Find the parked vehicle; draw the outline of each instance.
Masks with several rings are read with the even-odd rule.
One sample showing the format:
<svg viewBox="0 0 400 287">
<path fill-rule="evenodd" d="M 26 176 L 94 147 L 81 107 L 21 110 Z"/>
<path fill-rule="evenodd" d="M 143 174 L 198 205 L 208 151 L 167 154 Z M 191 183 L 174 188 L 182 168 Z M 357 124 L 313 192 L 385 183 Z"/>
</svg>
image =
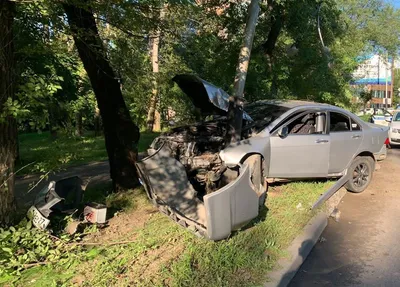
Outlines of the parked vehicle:
<svg viewBox="0 0 400 287">
<path fill-rule="evenodd" d="M 197 77 L 188 75 L 175 76 L 174 80 L 202 112 L 203 116 L 211 116 L 215 119 L 192 125 L 176 128 L 154 140 L 148 152 L 149 156 L 137 163 L 139 174 L 148 196 L 158 208 L 180 224 L 209 239 L 216 240 L 228 237 L 232 230 L 240 228 L 258 215 L 259 207 L 264 205 L 267 188 L 266 178 L 281 178 L 292 179 L 349 177 L 345 187 L 351 192 L 363 192 L 371 181 L 375 163 L 375 155 L 381 152 L 388 135 L 388 128 L 364 122 L 353 114 L 345 110 L 331 105 L 300 101 L 265 100 L 247 104 L 244 108 L 242 140 L 238 143 L 225 146 L 224 136 L 226 129 L 226 114 L 228 107 L 228 96 L 224 91 Z"/>
<path fill-rule="evenodd" d="M 374 109 L 372 108 L 367 108 L 365 109 L 364 110 L 364 111 L 363 115 L 373 115 L 374 113 Z"/>
<path fill-rule="evenodd" d="M 371 123 L 384 126 L 389 126 L 391 120 L 391 116 L 379 115 L 373 115 L 372 117 L 371 115 L 370 121 Z"/>
<path fill-rule="evenodd" d="M 390 145 L 396 146 L 394 145 L 400 145 L 400 111 L 398 111 L 394 113 L 393 118 L 390 124 L 389 131 L 389 139 Z"/>
<path fill-rule="evenodd" d="M 395 111 L 395 109 L 393 108 L 387 108 L 385 111 L 393 115 Z"/>
</svg>

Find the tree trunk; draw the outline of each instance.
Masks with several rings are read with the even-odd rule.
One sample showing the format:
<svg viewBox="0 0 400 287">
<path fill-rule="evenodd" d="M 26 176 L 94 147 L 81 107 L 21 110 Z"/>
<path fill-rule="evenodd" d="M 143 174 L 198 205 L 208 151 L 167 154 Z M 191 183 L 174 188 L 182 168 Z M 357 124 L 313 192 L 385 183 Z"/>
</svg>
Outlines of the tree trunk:
<svg viewBox="0 0 400 287">
<path fill-rule="evenodd" d="M 83 128 L 82 115 L 82 111 L 77 111 L 75 114 L 75 122 L 76 128 L 75 132 L 76 136 L 80 137 L 83 136 Z"/>
<path fill-rule="evenodd" d="M 158 87 L 159 75 L 158 77 L 159 69 L 159 48 L 161 36 L 161 29 L 159 24 L 157 29 L 152 40 L 152 50 L 151 55 L 153 74 L 153 85 L 152 94 L 149 105 L 149 109 L 147 119 L 147 131 L 150 132 L 155 131 L 159 131 L 161 127 L 161 119 L 160 115 L 157 111 L 158 93 Z M 165 5 L 160 12 L 160 21 L 164 20 L 165 12 Z"/>
<path fill-rule="evenodd" d="M 8 98 L 14 99 L 14 86 L 15 80 L 13 76 L 15 72 L 14 69 L 13 30 L 13 19 L 15 6 L 14 2 L 4 0 L 0 2 L 0 92 L 0 225 L 2 225 L 10 223 L 15 210 L 14 193 L 14 167 L 17 148 L 17 131 L 15 118 L 8 114 L 4 107 Z"/>
<path fill-rule="evenodd" d="M 251 0 L 248 10 L 248 17 L 245 30 L 244 41 L 239 54 L 239 58 L 235 76 L 233 96 L 229 97 L 228 119 L 228 123 L 226 139 L 226 143 L 241 141 L 241 135 L 243 111 L 243 95 L 247 74 L 256 25 L 260 9 L 259 4 L 259 0 Z"/>
<path fill-rule="evenodd" d="M 116 191 L 137 186 L 138 182 L 136 170 L 134 163 L 137 159 L 137 147 L 140 135 L 139 129 L 132 121 L 121 92 L 120 85 L 106 56 L 106 52 L 102 41 L 99 36 L 92 10 L 88 6 L 88 1 L 83 1 L 82 6 L 78 6 L 77 2 L 69 2 L 63 4 L 78 52 L 91 82 L 96 97 L 102 120 L 104 132 L 106 149 L 108 154 L 110 166 L 110 172 L 113 182 L 114 190 Z"/>
<path fill-rule="evenodd" d="M 282 30 L 284 22 L 284 10 L 282 6 L 274 1 L 268 1 L 269 9 L 271 13 L 271 27 L 266 42 L 262 44 L 262 48 L 267 58 L 268 62 L 268 70 L 272 78 L 270 93 L 272 98 L 276 98 L 278 94 L 278 77 L 275 71 L 275 57 L 273 53 L 275 49 L 278 38 Z"/>
<path fill-rule="evenodd" d="M 56 108 L 51 105 L 48 111 L 49 115 L 49 128 L 51 139 L 55 140 L 57 138 L 58 132 L 57 125 L 57 121 L 55 111 Z"/>
<path fill-rule="evenodd" d="M 94 122 L 95 136 L 100 136 L 101 134 L 101 120 L 100 111 L 96 104 L 95 111 Z"/>
<path fill-rule="evenodd" d="M 266 42 L 262 44 L 262 50 L 263 48 L 265 54 L 270 58 L 271 58 L 275 49 L 276 43 L 281 32 L 283 26 L 284 18 L 284 11 L 281 6 L 273 1 L 268 1 L 269 7 L 270 5 L 271 17 L 271 27 Z"/>
</svg>

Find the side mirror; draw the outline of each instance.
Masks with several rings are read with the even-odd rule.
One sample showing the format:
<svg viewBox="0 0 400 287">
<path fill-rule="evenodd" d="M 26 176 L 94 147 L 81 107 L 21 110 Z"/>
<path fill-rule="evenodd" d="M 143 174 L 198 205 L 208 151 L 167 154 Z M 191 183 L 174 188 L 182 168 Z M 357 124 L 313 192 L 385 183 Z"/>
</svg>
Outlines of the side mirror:
<svg viewBox="0 0 400 287">
<path fill-rule="evenodd" d="M 288 136 L 289 132 L 288 127 L 286 126 L 281 127 L 278 131 L 278 136 L 282 138 L 284 138 Z"/>
</svg>

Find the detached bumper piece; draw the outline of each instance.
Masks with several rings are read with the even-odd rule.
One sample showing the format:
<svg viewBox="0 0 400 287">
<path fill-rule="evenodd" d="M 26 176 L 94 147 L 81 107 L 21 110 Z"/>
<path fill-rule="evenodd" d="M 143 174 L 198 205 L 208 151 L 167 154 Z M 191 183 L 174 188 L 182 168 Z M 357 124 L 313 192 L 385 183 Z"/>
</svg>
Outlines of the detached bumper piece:
<svg viewBox="0 0 400 287">
<path fill-rule="evenodd" d="M 258 215 L 259 205 L 259 196 L 251 187 L 250 170 L 248 165 L 242 167 L 240 175 L 236 179 L 220 189 L 210 194 L 205 195 L 202 202 L 197 196 L 197 192 L 189 182 L 184 166 L 178 161 L 170 156 L 169 150 L 163 146 L 153 154 L 136 163 L 142 183 L 149 198 L 159 210 L 184 227 L 189 229 L 197 235 L 212 240 L 220 240 L 228 237 L 232 231 L 242 227 Z"/>
<path fill-rule="evenodd" d="M 50 222 L 49 215 L 55 212 L 69 215 L 74 213 L 77 209 L 82 200 L 84 188 L 82 179 L 76 176 L 74 177 L 67 178 L 57 181 L 52 181 L 38 193 L 33 206 L 28 211 L 27 217 L 33 221 L 33 225 L 40 229 L 46 229 Z"/>
</svg>

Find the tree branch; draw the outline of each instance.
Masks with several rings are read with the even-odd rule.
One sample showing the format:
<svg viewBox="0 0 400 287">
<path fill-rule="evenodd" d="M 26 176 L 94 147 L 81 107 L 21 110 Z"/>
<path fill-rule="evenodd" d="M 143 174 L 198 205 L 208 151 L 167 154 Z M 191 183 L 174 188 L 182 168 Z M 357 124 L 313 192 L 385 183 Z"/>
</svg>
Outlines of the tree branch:
<svg viewBox="0 0 400 287">
<path fill-rule="evenodd" d="M 114 27 L 126 34 L 132 37 L 137 38 L 143 39 L 148 38 L 154 38 L 154 36 L 150 36 L 147 34 L 139 35 L 132 32 L 126 29 L 115 23 L 101 17 L 95 16 L 94 17 L 95 19 L 103 22 L 109 24 Z"/>
<path fill-rule="evenodd" d="M 262 44 L 262 48 L 265 54 L 271 58 L 276 45 L 276 43 L 283 27 L 284 19 L 283 10 L 281 6 L 277 5 L 272 2 L 271 5 L 272 5 L 271 26 L 266 42 Z"/>
</svg>

